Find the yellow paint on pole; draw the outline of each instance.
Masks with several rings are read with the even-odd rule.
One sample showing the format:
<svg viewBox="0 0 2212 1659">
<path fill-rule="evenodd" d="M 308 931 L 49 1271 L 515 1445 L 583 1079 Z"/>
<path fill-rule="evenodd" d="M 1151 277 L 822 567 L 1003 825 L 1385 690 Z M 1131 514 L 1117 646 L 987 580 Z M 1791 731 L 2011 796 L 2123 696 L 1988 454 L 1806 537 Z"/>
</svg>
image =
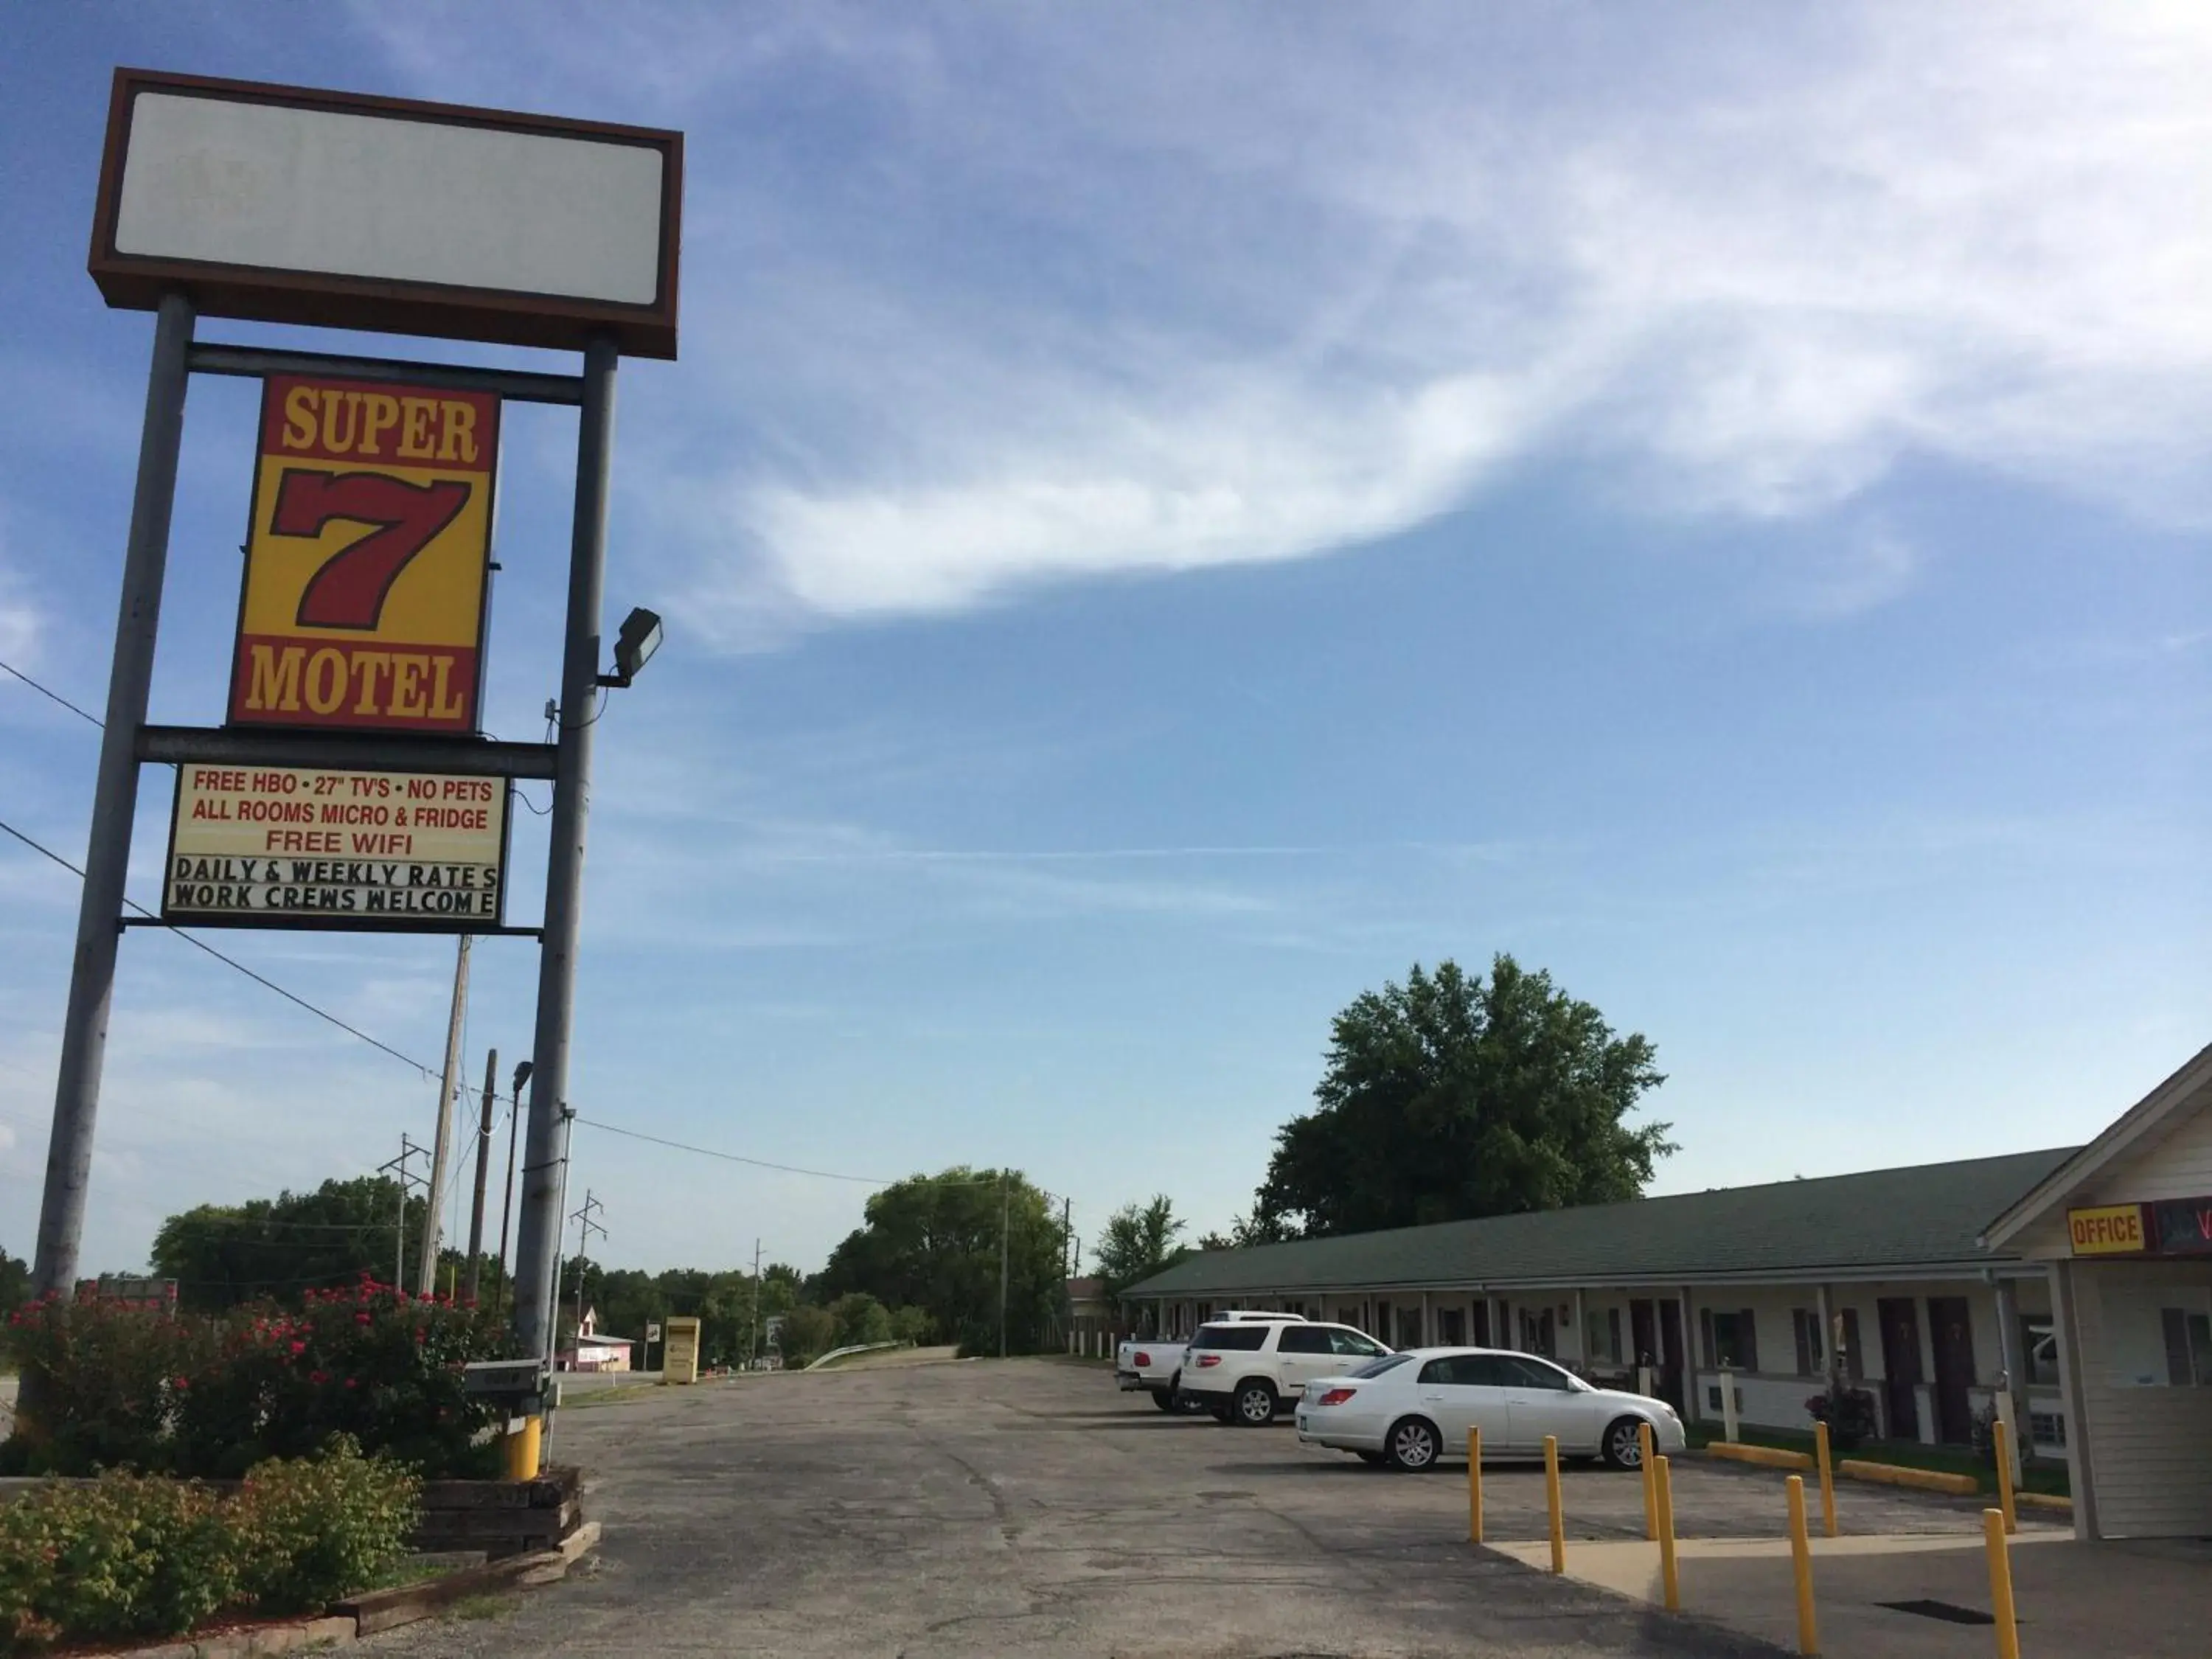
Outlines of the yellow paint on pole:
<svg viewBox="0 0 2212 1659">
<path fill-rule="evenodd" d="M 2000 1510 L 1991 1509 L 1984 1510 L 1984 1525 L 1998 1659 L 2020 1659 L 2016 1615 L 2009 1565 L 2008 1546 L 2005 1517 Z"/>
<path fill-rule="evenodd" d="M 535 1479 L 539 1472 L 542 1440 L 542 1417 L 533 1414 L 524 1419 L 522 1429 L 503 1437 L 504 1473 L 508 1480 L 526 1480 Z"/>
<path fill-rule="evenodd" d="M 1551 1571 L 1563 1576 L 1565 1571 L 1565 1545 L 1563 1505 L 1559 1470 L 1558 1439 L 1555 1435 L 1546 1435 L 1543 1443 L 1549 1516 L 1549 1533 L 1551 1553 Z"/>
<path fill-rule="evenodd" d="M 1819 1651 L 1802 1476 L 1789 1475 L 1786 1482 L 1790 1531 L 1801 1655 L 1815 1656 Z"/>
<path fill-rule="evenodd" d="M 1469 1542 L 1480 1546 L 1483 1541 L 1483 1510 L 1481 1460 L 1481 1437 L 1479 1425 L 1470 1425 L 1468 1440 L 1469 1501 Z"/>
<path fill-rule="evenodd" d="M 1825 1536 L 1832 1538 L 1838 1536 L 1838 1529 L 1829 1431 L 1826 1422 L 1816 1422 L 1814 1430 L 1816 1458 L 1820 1484 Z"/>
<path fill-rule="evenodd" d="M 1678 1612 L 1680 1605 L 1671 1491 L 1670 1461 L 1662 1455 L 1655 1459 L 1654 1477 L 1657 1511 L 1657 1532 L 1665 1608 Z"/>
<path fill-rule="evenodd" d="M 2001 1417 L 1992 1424 L 2001 1511 L 2006 1534 L 2017 1533 L 2017 1516 L 2012 1468 L 2009 1426 Z"/>
<path fill-rule="evenodd" d="M 1656 1539 L 1657 1535 L 1656 1502 L 1653 1468 L 1655 1449 L 1650 1425 L 1646 1421 L 1639 1423 L 1638 1431 L 1647 1539 Z"/>
</svg>

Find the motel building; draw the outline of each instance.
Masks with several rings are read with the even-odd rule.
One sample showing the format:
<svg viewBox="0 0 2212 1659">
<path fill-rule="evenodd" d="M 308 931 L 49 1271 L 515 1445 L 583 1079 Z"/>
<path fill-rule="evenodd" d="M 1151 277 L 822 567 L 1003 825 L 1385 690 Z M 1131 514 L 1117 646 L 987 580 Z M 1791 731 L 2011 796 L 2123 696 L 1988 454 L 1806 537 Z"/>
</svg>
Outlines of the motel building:
<svg viewBox="0 0 2212 1659">
<path fill-rule="evenodd" d="M 2212 1048 L 2206 1048 L 2089 1146 L 1200 1253 L 1124 1291 L 1125 1320 L 1140 1334 L 1183 1338 L 1219 1309 L 1279 1309 L 1355 1326 L 1397 1347 L 1464 1343 L 1513 1347 L 1556 1358 L 1600 1385 L 1649 1389 L 1693 1420 L 1722 1421 L 1725 1375 L 1741 1424 L 1811 1432 L 1808 1404 L 1836 1375 L 1873 1395 L 1882 1437 L 1969 1447 L 1997 1415 L 2010 1417 L 2024 1451 L 2069 1462 L 2077 1532 L 2086 1538 L 2212 1534 Z"/>
</svg>

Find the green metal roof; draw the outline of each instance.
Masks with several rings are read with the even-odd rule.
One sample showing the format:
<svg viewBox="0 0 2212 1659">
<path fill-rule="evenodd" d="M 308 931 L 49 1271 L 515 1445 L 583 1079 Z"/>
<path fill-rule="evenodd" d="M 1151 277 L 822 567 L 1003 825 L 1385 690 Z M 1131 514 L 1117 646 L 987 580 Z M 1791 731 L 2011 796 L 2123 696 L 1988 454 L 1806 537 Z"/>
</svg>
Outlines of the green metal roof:
<svg viewBox="0 0 2212 1659">
<path fill-rule="evenodd" d="M 1842 1274 L 2001 1261 L 1977 1243 L 1981 1230 L 2077 1150 L 2061 1148 L 1995 1157 L 1200 1253 L 1128 1289 L 1126 1297 L 1217 1297 L 1226 1295 L 1395 1286 L 1680 1281 L 1753 1275 Z"/>
</svg>

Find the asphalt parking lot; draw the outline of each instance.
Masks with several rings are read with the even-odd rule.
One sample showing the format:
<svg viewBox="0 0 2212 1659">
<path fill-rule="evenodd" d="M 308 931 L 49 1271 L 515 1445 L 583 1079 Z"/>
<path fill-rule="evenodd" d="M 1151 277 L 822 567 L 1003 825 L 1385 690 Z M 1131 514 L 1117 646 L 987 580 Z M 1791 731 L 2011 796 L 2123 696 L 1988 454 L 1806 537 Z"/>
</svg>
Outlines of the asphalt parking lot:
<svg viewBox="0 0 2212 1659">
<path fill-rule="evenodd" d="M 556 1456 L 592 1471 L 587 1507 L 606 1534 L 587 1569 L 492 1616 L 390 1633 L 371 1646 L 428 1656 L 690 1653 L 1176 1656 L 1770 1655 L 1778 1650 L 1708 1624 L 1669 1616 L 1467 1546 L 1464 1466 L 1407 1477 L 1298 1446 L 1289 1425 L 1246 1430 L 1162 1414 L 1091 1364 L 1040 1358 L 750 1378 L 625 1397 L 563 1414 Z M 1683 1464 L 1676 1486 L 1682 1531 L 1709 1536 L 1779 1535 L 1782 1487 L 1771 1474 L 1698 1464 Z M 1571 1467 L 1564 1480 L 1571 1539 L 1640 1537 L 1642 1488 L 1635 1475 Z M 1973 1528 L 1972 1505 L 1852 1490 L 1847 1523 L 1855 1530 Z M 1540 1539 L 1546 1531 L 1541 1469 L 1491 1469 L 1485 1484 L 1490 1537 Z"/>
</svg>

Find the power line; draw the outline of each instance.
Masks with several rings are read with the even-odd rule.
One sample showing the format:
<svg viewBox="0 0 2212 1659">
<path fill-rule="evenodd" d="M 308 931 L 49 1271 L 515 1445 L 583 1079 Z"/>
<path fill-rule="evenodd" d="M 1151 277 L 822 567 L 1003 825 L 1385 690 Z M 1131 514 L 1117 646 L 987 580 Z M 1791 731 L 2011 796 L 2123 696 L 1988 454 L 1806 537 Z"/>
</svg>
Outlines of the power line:
<svg viewBox="0 0 2212 1659">
<path fill-rule="evenodd" d="M 620 1135 L 698 1155 L 776 1171 L 841 1181 L 876 1187 L 887 1187 L 896 1183 L 890 1180 L 805 1168 L 697 1146 L 583 1117 L 579 1115 L 572 1121 Z"/>
<path fill-rule="evenodd" d="M 175 926 L 161 920 L 141 904 L 126 897 L 125 902 L 131 910 L 156 921 L 169 933 L 325 1021 L 418 1071 L 426 1080 L 434 1075 L 430 1066 L 368 1034 Z M 0 830 L 82 879 L 84 870 L 3 820 L 0 820 Z"/>
<path fill-rule="evenodd" d="M 40 694 L 97 727 L 105 730 L 104 722 L 81 707 L 52 690 L 4 660 L 0 660 L 0 668 Z"/>
</svg>

